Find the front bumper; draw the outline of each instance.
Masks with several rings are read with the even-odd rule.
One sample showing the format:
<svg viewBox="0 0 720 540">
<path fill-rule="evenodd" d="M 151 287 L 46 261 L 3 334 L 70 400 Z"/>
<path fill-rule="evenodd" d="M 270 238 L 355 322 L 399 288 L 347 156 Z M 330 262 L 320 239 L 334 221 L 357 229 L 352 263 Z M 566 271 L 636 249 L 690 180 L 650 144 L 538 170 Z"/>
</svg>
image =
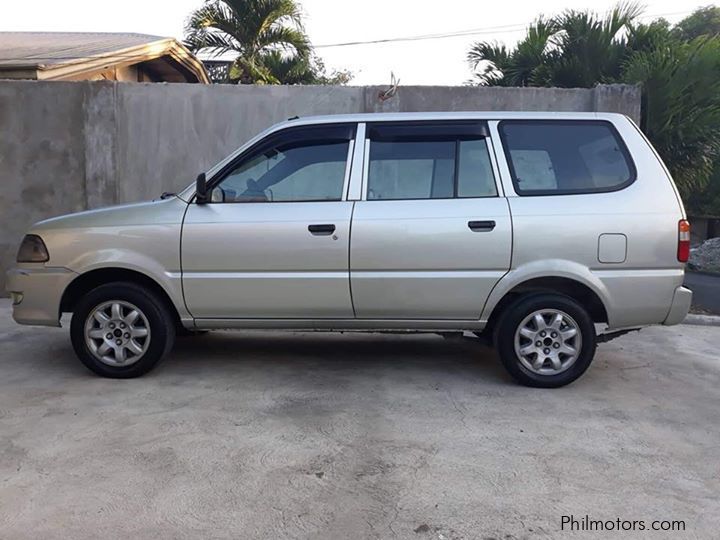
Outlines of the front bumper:
<svg viewBox="0 0 720 540">
<path fill-rule="evenodd" d="M 666 318 L 663 323 L 665 325 L 676 325 L 683 321 L 687 315 L 691 306 L 692 298 L 692 291 L 682 286 L 676 288 L 670 310 Z"/>
<path fill-rule="evenodd" d="M 78 274 L 66 268 L 58 267 L 48 267 L 31 265 L 9 269 L 6 274 L 6 289 L 10 294 L 13 300 L 13 318 L 18 324 L 52 326 L 60 326 L 60 303 L 63 293 L 68 285 Z"/>
</svg>

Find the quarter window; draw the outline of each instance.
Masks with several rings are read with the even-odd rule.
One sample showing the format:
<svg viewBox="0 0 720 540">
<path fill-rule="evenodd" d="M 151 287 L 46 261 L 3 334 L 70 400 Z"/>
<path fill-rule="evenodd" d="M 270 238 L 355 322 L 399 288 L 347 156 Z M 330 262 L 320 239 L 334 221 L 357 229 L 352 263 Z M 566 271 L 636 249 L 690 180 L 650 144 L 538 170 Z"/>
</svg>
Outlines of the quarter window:
<svg viewBox="0 0 720 540">
<path fill-rule="evenodd" d="M 453 134 L 453 126 L 444 125 L 441 130 L 432 130 L 432 123 L 422 126 L 413 126 L 404 131 L 402 127 L 396 125 L 372 127 L 371 131 L 368 172 L 367 200 L 382 200 L 487 197 L 498 196 L 485 138 L 476 131 L 463 133 L 462 129 Z"/>
<path fill-rule="evenodd" d="M 613 191 L 624 188 L 635 179 L 635 169 L 627 149 L 610 123 L 602 121 L 503 121 L 499 125 L 516 192 L 522 195 L 574 194 Z"/>
</svg>

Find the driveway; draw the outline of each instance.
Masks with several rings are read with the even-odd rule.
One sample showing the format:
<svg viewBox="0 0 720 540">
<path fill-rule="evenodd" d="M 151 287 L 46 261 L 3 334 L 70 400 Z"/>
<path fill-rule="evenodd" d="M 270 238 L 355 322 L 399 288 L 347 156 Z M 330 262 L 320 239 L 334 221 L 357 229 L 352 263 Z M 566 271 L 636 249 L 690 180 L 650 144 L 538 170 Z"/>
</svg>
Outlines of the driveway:
<svg viewBox="0 0 720 540">
<path fill-rule="evenodd" d="M 720 315 L 720 275 L 705 274 L 690 272 L 686 272 L 684 285 L 693 291 L 693 307 L 713 314 Z"/>
<path fill-rule="evenodd" d="M 584 377 L 567 388 L 548 391 L 516 387 L 502 371 L 493 352 L 471 339 L 445 340 L 438 336 L 218 333 L 181 340 L 165 364 L 141 380 L 115 381 L 92 377 L 73 356 L 65 329 L 18 327 L 10 319 L 8 302 L 2 300 L 0 312 L 0 539 L 178 538 L 315 538 L 501 539 L 598 538 L 602 533 L 561 532 L 562 515 L 605 520 L 684 520 L 685 533 L 604 533 L 616 538 L 714 538 L 720 529 L 720 359 L 717 354 L 718 328 L 693 326 L 648 329 L 601 345 L 595 363 Z"/>
</svg>

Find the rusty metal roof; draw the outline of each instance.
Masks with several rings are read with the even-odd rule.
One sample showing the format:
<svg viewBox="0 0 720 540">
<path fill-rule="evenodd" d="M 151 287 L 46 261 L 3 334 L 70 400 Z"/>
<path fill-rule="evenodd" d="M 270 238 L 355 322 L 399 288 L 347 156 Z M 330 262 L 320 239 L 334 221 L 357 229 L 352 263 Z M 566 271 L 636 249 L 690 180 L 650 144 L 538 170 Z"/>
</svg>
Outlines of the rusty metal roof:
<svg viewBox="0 0 720 540">
<path fill-rule="evenodd" d="M 0 32 L 0 78 L 62 79 L 101 68 L 106 65 L 130 65 L 143 62 L 153 62 L 159 70 L 176 69 L 156 65 L 163 59 L 191 74 L 187 82 L 209 82 L 205 67 L 187 48 L 173 38 L 134 33 L 29 32 Z"/>
<path fill-rule="evenodd" d="M 169 39 L 157 36 L 133 33 L 95 33 L 53 32 L 0 32 L 0 66 L 11 67 L 38 67 L 70 63 L 89 58 L 114 55 L 121 51 Z"/>
</svg>

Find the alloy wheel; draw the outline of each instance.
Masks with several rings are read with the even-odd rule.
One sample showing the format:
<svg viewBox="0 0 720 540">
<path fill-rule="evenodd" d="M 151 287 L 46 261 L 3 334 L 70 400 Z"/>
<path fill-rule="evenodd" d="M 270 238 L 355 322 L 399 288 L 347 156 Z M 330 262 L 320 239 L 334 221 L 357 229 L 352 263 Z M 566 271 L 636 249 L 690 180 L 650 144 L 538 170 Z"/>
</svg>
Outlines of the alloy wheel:
<svg viewBox="0 0 720 540">
<path fill-rule="evenodd" d="M 144 313 L 136 306 L 126 301 L 120 300 L 111 300 L 100 304 L 91 311 L 86 320 L 84 331 L 85 343 L 92 354 L 100 361 L 110 366 L 129 366 L 140 360 L 149 347 L 151 336 L 150 326 Z"/>
<path fill-rule="evenodd" d="M 582 346 L 582 336 L 577 322 L 565 312 L 555 309 L 541 309 L 530 314 L 519 324 L 515 333 L 514 344 L 516 355 L 524 367 L 534 373 L 542 375 L 555 375 L 563 372 L 570 368 L 576 361 L 580 354 Z"/>
</svg>

